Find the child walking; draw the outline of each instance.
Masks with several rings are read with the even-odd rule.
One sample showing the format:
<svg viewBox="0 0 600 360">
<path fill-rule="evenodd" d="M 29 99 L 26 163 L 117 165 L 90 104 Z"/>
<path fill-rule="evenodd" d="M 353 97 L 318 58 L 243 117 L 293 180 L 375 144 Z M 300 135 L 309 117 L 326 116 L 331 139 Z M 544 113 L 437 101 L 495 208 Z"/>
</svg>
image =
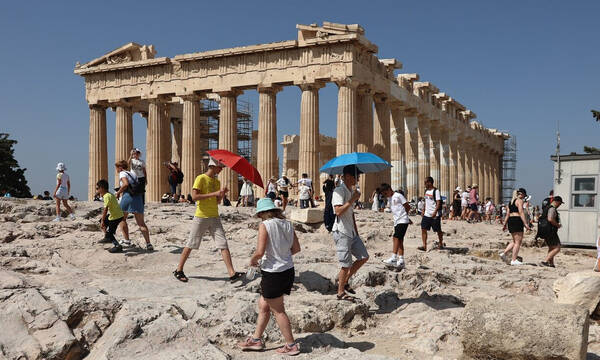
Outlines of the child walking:
<svg viewBox="0 0 600 360">
<path fill-rule="evenodd" d="M 391 210 L 393 214 L 394 220 L 393 247 L 392 257 L 382 261 L 387 265 L 394 267 L 399 271 L 405 267 L 403 242 L 408 227 L 412 222 L 409 217 L 410 206 L 404 195 L 401 191 L 394 192 L 389 184 L 383 183 L 380 187 L 381 193 L 386 197 L 391 199 Z"/>
<path fill-rule="evenodd" d="M 260 288 L 261 296 L 258 303 L 258 315 L 256 328 L 252 336 L 248 337 L 245 341 L 239 344 L 240 348 L 245 351 L 261 351 L 265 349 L 265 344 L 261 337 L 269 321 L 272 312 L 285 340 L 285 345 L 277 350 L 277 353 L 293 356 L 300 353 L 299 345 L 295 341 L 292 334 L 290 322 L 284 307 L 284 294 L 290 294 L 294 279 L 294 266 L 292 256 L 300 251 L 300 245 L 291 223 L 286 220 L 280 209 L 276 207 L 270 198 L 262 198 L 257 203 L 256 215 L 262 219 L 258 232 L 258 241 L 256 250 L 250 260 L 250 266 L 258 267 L 261 257 L 263 261 L 260 265 L 262 277 Z"/>
<path fill-rule="evenodd" d="M 106 179 L 102 179 L 97 182 L 96 187 L 98 194 L 102 197 L 104 204 L 104 209 L 100 221 L 102 229 L 105 233 L 105 237 L 103 242 L 111 242 L 114 246 L 108 250 L 111 253 L 119 253 L 123 251 L 122 247 L 116 239 L 114 235 L 119 225 L 124 218 L 124 214 L 117 201 L 116 197 L 108 191 L 109 184 Z"/>
<path fill-rule="evenodd" d="M 69 214 L 69 215 L 72 220 L 75 218 L 73 212 L 72 208 L 69 206 L 68 202 L 70 191 L 71 186 L 68 174 L 66 174 L 66 166 L 62 163 L 58 163 L 56 169 L 58 173 L 56 177 L 57 183 L 54 193 L 54 197 L 56 202 L 56 218 L 52 221 L 57 222 L 61 220 L 61 200 Z"/>
</svg>

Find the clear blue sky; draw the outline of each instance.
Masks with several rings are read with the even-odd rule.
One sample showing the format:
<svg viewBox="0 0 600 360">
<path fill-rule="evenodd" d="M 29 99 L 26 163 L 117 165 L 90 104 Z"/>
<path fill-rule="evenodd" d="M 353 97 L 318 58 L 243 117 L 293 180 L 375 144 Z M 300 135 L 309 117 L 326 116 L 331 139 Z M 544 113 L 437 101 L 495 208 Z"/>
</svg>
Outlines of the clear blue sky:
<svg viewBox="0 0 600 360">
<path fill-rule="evenodd" d="M 367 38 L 379 46 L 381 58 L 395 57 L 404 64 L 403 72 L 418 72 L 423 81 L 430 81 L 475 112 L 484 126 L 506 130 L 518 137 L 518 185 L 528 188 L 538 202 L 552 186 L 552 163 L 548 157 L 554 152 L 556 124 L 560 119 L 563 153 L 581 152 L 584 145 L 600 145 L 600 125 L 591 118 L 590 108 L 600 108 L 600 62 L 599 27 L 600 1 L 458 1 L 304 1 L 300 2 L 278 1 L 201 2 L 197 1 L 106 1 L 97 3 L 67 1 L 5 2 L 0 6 L 0 110 L 0 132 L 7 132 L 17 141 L 16 158 L 27 170 L 26 175 L 33 193 L 54 189 L 55 164 L 61 160 L 68 165 L 75 196 L 85 199 L 87 186 L 89 112 L 85 101 L 83 78 L 73 74 L 75 61 L 84 63 L 126 43 L 154 44 L 160 56 L 172 56 L 184 53 L 285 40 L 296 39 L 295 25 L 326 21 L 361 24 L 365 29 Z M 291 87 L 278 94 L 278 134 L 299 132 L 300 90 Z M 321 90 L 321 133 L 335 136 L 336 88 L 330 85 Z M 109 165 L 114 161 L 114 113 L 108 110 Z M 144 123 L 138 115 L 134 120 L 136 146 L 145 147 Z M 257 104 L 257 93 L 251 90 L 242 97 Z"/>
</svg>

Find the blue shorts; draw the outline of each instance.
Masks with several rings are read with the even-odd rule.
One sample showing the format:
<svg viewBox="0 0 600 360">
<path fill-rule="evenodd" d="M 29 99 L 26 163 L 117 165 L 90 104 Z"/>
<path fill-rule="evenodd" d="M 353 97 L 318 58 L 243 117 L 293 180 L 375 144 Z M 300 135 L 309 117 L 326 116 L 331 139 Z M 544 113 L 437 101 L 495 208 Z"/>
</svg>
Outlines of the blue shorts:
<svg viewBox="0 0 600 360">
<path fill-rule="evenodd" d="M 144 208 L 143 195 L 139 194 L 132 197 L 128 192 L 123 192 L 120 202 L 120 206 L 123 212 L 131 213 L 135 213 L 144 214 Z"/>
<path fill-rule="evenodd" d="M 427 230 L 427 231 L 431 229 L 435 232 L 441 232 L 441 219 L 439 216 L 435 218 L 424 216 L 423 217 L 421 223 L 421 229 L 423 230 Z"/>
</svg>

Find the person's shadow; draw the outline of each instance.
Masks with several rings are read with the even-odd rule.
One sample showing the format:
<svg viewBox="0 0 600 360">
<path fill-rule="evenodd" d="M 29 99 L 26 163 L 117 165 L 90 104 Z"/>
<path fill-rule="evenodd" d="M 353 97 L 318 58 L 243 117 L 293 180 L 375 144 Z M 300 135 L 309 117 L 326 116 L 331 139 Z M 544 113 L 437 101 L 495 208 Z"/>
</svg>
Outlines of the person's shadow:
<svg viewBox="0 0 600 360">
<path fill-rule="evenodd" d="M 362 352 L 374 348 L 375 344 L 367 341 L 351 342 L 344 342 L 333 335 L 328 333 L 315 333 L 296 340 L 299 343 L 303 353 L 311 353 L 313 350 L 327 347 L 343 349 L 350 348 L 355 348 Z"/>
</svg>

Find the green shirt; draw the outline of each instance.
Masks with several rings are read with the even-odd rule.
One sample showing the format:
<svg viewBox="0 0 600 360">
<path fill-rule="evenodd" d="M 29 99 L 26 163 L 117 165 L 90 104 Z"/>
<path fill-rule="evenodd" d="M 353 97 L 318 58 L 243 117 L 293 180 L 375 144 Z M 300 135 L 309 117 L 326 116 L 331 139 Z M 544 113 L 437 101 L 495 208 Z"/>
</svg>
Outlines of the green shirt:
<svg viewBox="0 0 600 360">
<path fill-rule="evenodd" d="M 108 192 L 103 195 L 104 207 L 108 208 L 109 216 L 109 220 L 115 220 L 123 217 L 125 215 L 124 214 L 117 201 L 116 197 L 112 194 Z"/>
</svg>

